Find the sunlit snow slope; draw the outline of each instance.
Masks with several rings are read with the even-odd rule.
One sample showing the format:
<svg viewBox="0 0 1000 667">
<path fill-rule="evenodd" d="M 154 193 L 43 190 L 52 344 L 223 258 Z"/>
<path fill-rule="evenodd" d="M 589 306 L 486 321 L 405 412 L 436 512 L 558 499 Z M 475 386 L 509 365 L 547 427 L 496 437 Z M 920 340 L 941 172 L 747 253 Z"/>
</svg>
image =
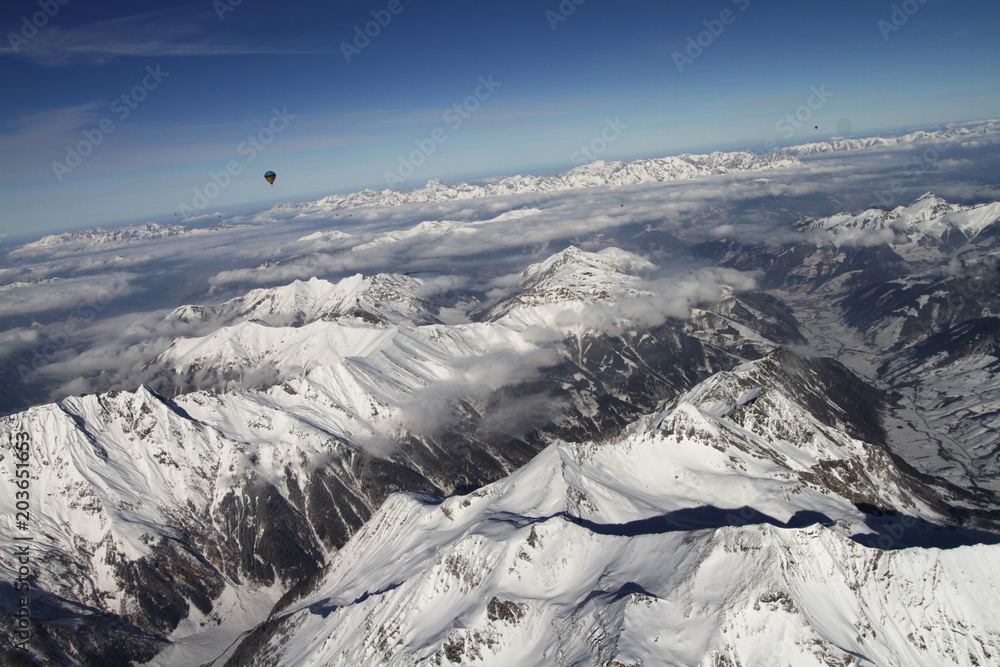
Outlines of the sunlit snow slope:
<svg viewBox="0 0 1000 667">
<path fill-rule="evenodd" d="M 949 489 L 929 487 L 897 466 L 884 449 L 849 436 L 831 413 L 814 414 L 797 402 L 809 402 L 804 376 L 842 391 L 843 408 L 866 397 L 852 394 L 837 366 L 780 353 L 706 380 L 665 411 L 640 419 L 621 440 L 606 445 L 556 443 L 511 476 L 468 495 L 441 499 L 419 494 L 394 495 L 333 560 L 314 592 L 278 611 L 236 654 L 240 665 L 473 665 L 807 665 L 856 664 L 901 665 L 987 665 L 1000 648 L 994 602 L 1000 592 L 1000 550 L 993 535 L 982 545 L 975 530 L 938 528 Z"/>
</svg>

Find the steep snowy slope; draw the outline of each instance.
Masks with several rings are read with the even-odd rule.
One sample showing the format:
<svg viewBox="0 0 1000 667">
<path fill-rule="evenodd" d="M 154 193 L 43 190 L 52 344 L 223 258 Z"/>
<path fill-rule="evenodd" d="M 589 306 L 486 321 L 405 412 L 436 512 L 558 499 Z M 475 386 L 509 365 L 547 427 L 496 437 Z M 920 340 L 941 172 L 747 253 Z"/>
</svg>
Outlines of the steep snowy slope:
<svg viewBox="0 0 1000 667">
<path fill-rule="evenodd" d="M 137 393 L 118 392 L 72 399 L 5 418 L 0 428 L 6 441 L 15 433 L 31 433 L 33 444 L 31 463 L 33 561 L 39 570 L 32 586 L 45 594 L 35 599 L 63 610 L 61 616 L 72 619 L 65 610 L 79 608 L 82 616 L 110 617 L 123 635 L 107 637 L 102 631 L 107 621 L 68 635 L 58 631 L 59 624 L 38 623 L 38 646 L 43 654 L 76 656 L 70 661 L 108 660 L 111 648 L 134 660 L 150 658 L 165 645 L 164 639 L 186 618 L 217 625 L 254 619 L 222 616 L 234 596 L 273 599 L 324 563 L 326 549 L 341 544 L 394 489 L 435 490 L 433 485 L 388 460 L 373 458 L 290 414 L 236 411 L 253 402 L 232 400 L 229 412 L 220 410 L 209 424 L 194 418 L 178 405 L 141 388 Z M 231 437 L 234 419 L 257 437 Z M 14 498 L 3 497 L 0 505 L 14 517 Z M 347 483 L 352 493 L 331 496 L 331 491 Z M 8 574 L 12 564 L 5 560 L 1 565 Z"/>
<path fill-rule="evenodd" d="M 925 472 L 943 476 L 959 485 L 997 490 L 1000 467 L 996 458 L 995 371 L 990 321 L 1000 312 L 998 255 L 1000 204 L 994 202 L 971 206 L 956 205 L 930 194 L 890 211 L 872 209 L 820 219 L 798 220 L 792 227 L 801 238 L 776 246 L 729 239 L 702 244 L 696 251 L 740 271 L 761 270 L 760 286 L 785 303 L 797 317 L 804 337 L 822 353 L 835 356 L 885 389 L 891 399 L 887 407 L 888 440 L 894 450 Z"/>
<path fill-rule="evenodd" d="M 380 274 L 368 277 L 358 274 L 334 283 L 316 278 L 276 288 L 254 290 L 244 295 L 215 306 L 188 305 L 177 309 L 167 317 L 167 321 L 194 322 L 209 322 L 217 326 L 250 319 L 257 320 L 272 326 L 297 326 L 317 320 L 351 316 L 372 321 L 397 323 L 403 322 L 420 324 L 435 321 L 432 307 L 413 292 L 420 284 L 416 279 L 394 274 Z"/>
<path fill-rule="evenodd" d="M 484 321 L 500 322 L 518 328 L 534 324 L 545 324 L 552 321 L 556 312 L 567 309 L 574 310 L 597 303 L 608 303 L 649 293 L 641 288 L 641 274 L 655 267 L 652 263 L 634 254 L 615 248 L 608 248 L 597 253 L 590 253 L 572 246 L 540 263 L 527 267 L 514 278 L 516 282 L 510 289 L 511 295 L 479 316 Z"/>
<path fill-rule="evenodd" d="M 278 611 L 240 647 L 228 664 L 275 665 L 517 664 L 521 665 L 920 664 L 985 664 L 1000 648 L 1000 627 L 988 604 L 998 592 L 997 546 L 968 546 L 942 550 L 917 547 L 1000 541 L 1000 536 L 969 529 L 932 527 L 950 521 L 946 490 L 931 488 L 895 465 L 886 452 L 829 424 L 837 419 L 810 411 L 798 375 L 810 375 L 845 392 L 839 399 L 847 406 L 863 400 L 835 367 L 782 353 L 706 380 L 666 411 L 639 420 L 624 438 L 610 445 L 555 443 L 514 475 L 471 494 L 442 500 L 424 495 L 394 495 L 334 559 L 316 591 Z"/>
</svg>

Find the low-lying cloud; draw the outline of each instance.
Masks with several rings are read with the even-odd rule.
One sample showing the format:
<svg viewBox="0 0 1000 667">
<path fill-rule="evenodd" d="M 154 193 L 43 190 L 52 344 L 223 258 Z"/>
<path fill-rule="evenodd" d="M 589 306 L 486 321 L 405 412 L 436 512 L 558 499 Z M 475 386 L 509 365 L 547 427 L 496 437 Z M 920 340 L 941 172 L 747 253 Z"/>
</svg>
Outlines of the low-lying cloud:
<svg viewBox="0 0 1000 667">
<path fill-rule="evenodd" d="M 0 335 L 0 357 L 10 369 L 29 367 L 38 380 L 59 388 L 52 396 L 152 381 L 156 375 L 149 363 L 177 337 L 201 337 L 233 322 L 208 317 L 188 322 L 165 316 L 182 304 L 217 303 L 255 288 L 275 286 L 319 276 L 334 282 L 352 274 L 399 273 L 419 276 L 423 283 L 415 295 L 447 308 L 479 298 L 501 299 L 517 288 L 517 272 L 572 244 L 589 251 L 614 246 L 651 258 L 660 267 L 632 285 L 638 292 L 604 302 L 561 308 L 555 319 L 562 327 L 582 326 L 612 333 L 628 326 L 649 327 L 687 316 L 693 307 L 718 301 L 731 292 L 755 288 L 755 276 L 697 264 L 685 255 L 683 246 L 721 238 L 757 244 L 873 245 L 892 241 L 892 230 L 853 232 L 798 231 L 791 223 L 800 217 L 819 217 L 878 206 L 882 185 L 893 178 L 898 204 L 908 204 L 929 189 L 950 194 L 963 204 L 980 201 L 995 191 L 975 184 L 994 175 L 973 173 L 982 155 L 957 146 L 929 170 L 904 172 L 908 151 L 824 156 L 795 169 L 708 177 L 690 181 L 594 188 L 337 212 L 281 207 L 255 215 L 222 220 L 228 225 L 160 239 L 118 241 L 105 247 L 90 241 L 67 254 L 57 245 L 7 254 L 0 277 L 0 317 L 7 319 Z M 543 348 L 558 339 L 561 332 L 538 327 L 521 332 Z M 447 398 L 480 386 L 468 377 L 440 393 Z M 211 382 L 206 378 L 191 378 L 192 387 Z M 87 302 L 100 306 L 74 315 Z"/>
</svg>

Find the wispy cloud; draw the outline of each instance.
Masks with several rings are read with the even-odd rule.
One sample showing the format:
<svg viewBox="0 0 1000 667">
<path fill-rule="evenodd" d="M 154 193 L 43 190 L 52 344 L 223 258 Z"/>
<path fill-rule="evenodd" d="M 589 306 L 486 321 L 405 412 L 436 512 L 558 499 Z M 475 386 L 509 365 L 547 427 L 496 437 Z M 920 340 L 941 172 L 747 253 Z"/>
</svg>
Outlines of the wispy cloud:
<svg viewBox="0 0 1000 667">
<path fill-rule="evenodd" d="M 96 101 L 55 109 L 26 111 L 6 124 L 5 131 L 0 132 L 0 153 L 4 153 L 10 160 L 14 156 L 34 154 L 41 150 L 60 147 L 72 137 L 78 138 L 78 129 L 92 126 L 102 118 L 102 110 L 106 105 Z"/>
<path fill-rule="evenodd" d="M 116 275 L 107 275 L 46 281 L 39 284 L 7 285 L 2 288 L 2 302 L 0 302 L 0 317 L 8 317 L 33 314 L 70 308 L 95 299 L 116 299 L 134 292 L 137 288 L 131 283 L 137 276 L 123 273 Z"/>
<path fill-rule="evenodd" d="M 120 56 L 158 57 L 215 56 L 254 54 L 288 54 L 305 52 L 291 45 L 280 47 L 271 44 L 226 42 L 217 37 L 206 34 L 205 21 L 168 11 L 161 11 L 116 18 L 70 28 L 53 25 L 47 26 L 15 51 L 9 43 L 0 44 L 0 55 L 17 56 L 43 66 L 60 66 L 80 61 L 105 62 Z"/>
</svg>

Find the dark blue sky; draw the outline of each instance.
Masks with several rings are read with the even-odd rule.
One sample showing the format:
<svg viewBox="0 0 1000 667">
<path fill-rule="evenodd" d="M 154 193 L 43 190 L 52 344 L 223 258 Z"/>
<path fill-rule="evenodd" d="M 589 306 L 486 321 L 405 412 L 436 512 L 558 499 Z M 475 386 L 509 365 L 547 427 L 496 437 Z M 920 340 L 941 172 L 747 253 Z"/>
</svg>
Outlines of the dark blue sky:
<svg viewBox="0 0 1000 667">
<path fill-rule="evenodd" d="M 564 1 L 450 2 L 416 0 L 322 3 L 224 0 L 170 3 L 164 10 L 145 3 L 37 0 L 5 2 L 0 10 L 0 85 L 5 92 L 0 113 L 0 148 L 6 176 L 0 188 L 0 233 L 16 234 L 175 217 L 242 206 L 261 207 L 368 187 L 410 189 L 432 178 L 459 179 L 511 173 L 556 173 L 590 158 L 626 159 L 721 147 L 761 148 L 770 137 L 786 144 L 900 127 L 1000 117 L 1000 5 L 993 0 L 939 0 L 810 2 L 719 0 L 711 2 Z M 270 168 L 279 174 L 273 188 L 262 177 Z M 377 35 L 355 42 L 357 27 Z"/>
</svg>

